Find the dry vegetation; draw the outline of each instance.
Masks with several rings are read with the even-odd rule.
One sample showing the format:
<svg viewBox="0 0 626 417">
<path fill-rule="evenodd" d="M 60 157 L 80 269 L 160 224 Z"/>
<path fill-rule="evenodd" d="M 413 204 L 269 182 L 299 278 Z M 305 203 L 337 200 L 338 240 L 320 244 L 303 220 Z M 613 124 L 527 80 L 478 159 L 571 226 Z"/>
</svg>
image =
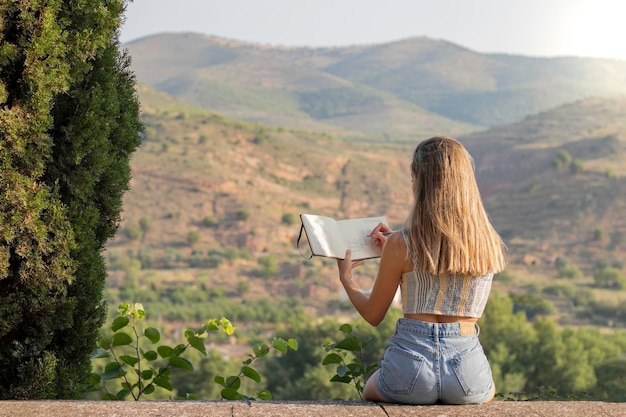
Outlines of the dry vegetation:
<svg viewBox="0 0 626 417">
<path fill-rule="evenodd" d="M 348 142 L 325 134 L 276 128 L 234 120 L 194 108 L 143 86 L 141 92 L 147 137 L 132 161 L 133 179 L 125 200 L 123 223 L 116 239 L 109 244 L 106 255 L 111 266 L 109 284 L 114 295 L 127 283 L 162 294 L 183 287 L 199 292 L 220 291 L 233 302 L 244 303 L 252 299 L 297 299 L 306 310 L 317 315 L 344 314 L 333 260 L 301 258 L 294 246 L 299 229 L 298 213 L 308 212 L 329 215 L 338 218 L 385 214 L 392 224 L 402 224 L 410 199 L 408 162 L 413 145 Z M 626 253 L 626 187 L 623 172 L 625 130 L 623 124 L 608 122 L 624 112 L 625 102 L 590 100 L 541 115 L 506 129 L 497 129 L 462 138 L 476 158 L 481 186 L 490 215 L 509 245 L 511 265 L 505 278 L 495 282 L 495 291 L 534 294 L 554 301 L 562 323 L 582 323 L 571 304 L 541 292 L 548 285 L 567 285 L 592 292 L 598 301 L 615 304 L 624 300 L 624 291 L 595 289 L 592 276 L 598 263 L 619 265 Z M 559 116 L 588 111 L 598 106 L 604 106 L 583 134 L 575 136 Z M 568 150 L 574 159 L 581 160 L 583 169 L 577 172 L 554 166 L 553 159 L 559 149 Z M 568 278 L 560 277 L 554 261 L 562 256 L 582 274 Z M 375 272 L 375 261 L 360 271 L 361 285 L 369 287 Z M 596 144 L 611 145 L 611 152 L 598 151 Z M 615 167 L 608 176 L 601 166 Z M 548 134 L 537 125 L 554 127 Z"/>
</svg>

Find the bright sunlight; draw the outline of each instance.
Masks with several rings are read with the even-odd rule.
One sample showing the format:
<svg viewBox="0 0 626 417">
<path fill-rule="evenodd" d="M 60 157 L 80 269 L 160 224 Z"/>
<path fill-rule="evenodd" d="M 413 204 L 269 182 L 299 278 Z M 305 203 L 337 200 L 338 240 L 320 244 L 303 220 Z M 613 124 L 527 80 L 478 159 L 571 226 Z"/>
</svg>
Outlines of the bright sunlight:
<svg viewBox="0 0 626 417">
<path fill-rule="evenodd" d="M 563 19 L 555 26 L 555 30 L 559 32 L 558 38 L 564 51 L 571 51 L 572 55 L 626 59 L 626 7 L 626 3 L 619 0 L 601 0 L 596 2 L 582 1 L 572 1 L 570 6 L 564 10 Z"/>
</svg>

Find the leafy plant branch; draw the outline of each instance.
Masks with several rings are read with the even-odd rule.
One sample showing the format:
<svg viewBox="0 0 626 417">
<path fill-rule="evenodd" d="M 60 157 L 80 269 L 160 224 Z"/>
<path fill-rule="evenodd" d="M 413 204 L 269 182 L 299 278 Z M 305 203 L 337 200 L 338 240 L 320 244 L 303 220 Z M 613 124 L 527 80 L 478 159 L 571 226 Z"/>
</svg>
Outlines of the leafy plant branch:
<svg viewBox="0 0 626 417">
<path fill-rule="evenodd" d="M 129 304 L 124 303 L 118 306 L 118 316 L 113 321 L 111 327 L 113 335 L 109 337 L 101 337 L 98 341 L 98 349 L 93 353 L 93 358 L 112 358 L 106 365 L 102 374 L 92 373 L 90 391 L 104 391 L 103 399 L 114 400 L 122 400 L 130 396 L 137 401 L 144 395 L 152 394 L 158 387 L 171 392 L 174 388 L 171 381 L 172 369 L 176 368 L 191 372 L 195 370 L 192 363 L 182 355 L 190 348 L 195 349 L 208 358 L 208 352 L 204 342 L 209 333 L 221 330 L 230 336 L 236 329 L 227 318 L 207 320 L 199 329 L 187 329 L 184 333 L 186 344 L 179 344 L 173 347 L 164 344 L 145 350 L 141 347 L 146 344 L 155 345 L 160 342 L 161 336 L 158 330 L 152 327 L 146 327 L 141 333 L 138 323 L 146 317 L 145 309 L 141 303 Z M 233 400 L 271 399 L 271 393 L 265 389 L 260 391 L 253 397 L 240 393 L 242 378 L 247 378 L 257 383 L 261 383 L 261 374 L 251 366 L 253 362 L 265 356 L 273 349 L 284 354 L 289 350 L 298 350 L 298 342 L 294 339 L 273 338 L 270 346 L 264 343 L 253 346 L 253 353 L 243 362 L 238 374 L 227 377 L 216 376 L 214 381 L 223 387 L 220 399 Z M 110 392 L 106 382 L 120 378 L 122 387 L 116 392 Z M 185 399 L 195 399 L 194 395 L 187 393 Z M 167 361 L 165 365 L 157 366 L 157 362 Z M 125 349 L 133 354 L 121 354 Z"/>
<path fill-rule="evenodd" d="M 336 373 L 329 381 L 349 384 L 353 384 L 361 400 L 363 400 L 363 390 L 367 376 L 379 367 L 378 363 L 367 365 L 365 361 L 364 352 L 364 348 L 368 345 L 369 340 L 364 341 L 359 338 L 355 328 L 348 324 L 344 324 L 339 327 L 340 331 L 347 335 L 344 339 L 337 343 L 328 343 L 324 345 L 328 353 L 321 364 L 326 365 L 337 364 Z"/>
<path fill-rule="evenodd" d="M 257 383 L 261 383 L 261 375 L 251 366 L 253 362 L 267 355 L 273 349 L 285 355 L 291 349 L 297 352 L 298 344 L 296 340 L 291 338 L 287 340 L 280 338 L 274 338 L 270 346 L 264 343 L 253 346 L 253 354 L 249 354 L 247 359 L 243 361 L 238 375 L 225 378 L 222 376 L 215 376 L 215 382 L 222 386 L 221 399 L 234 400 L 247 400 L 256 399 L 244 395 L 238 392 L 243 377 L 249 378 Z M 271 393 L 265 389 L 256 393 L 256 398 L 264 400 L 271 400 Z"/>
</svg>

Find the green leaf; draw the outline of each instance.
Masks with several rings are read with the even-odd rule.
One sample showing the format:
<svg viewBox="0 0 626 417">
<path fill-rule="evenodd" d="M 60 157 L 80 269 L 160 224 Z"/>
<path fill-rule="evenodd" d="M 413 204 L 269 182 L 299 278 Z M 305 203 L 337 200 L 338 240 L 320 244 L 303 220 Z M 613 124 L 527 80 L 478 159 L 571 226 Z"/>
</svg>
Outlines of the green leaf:
<svg viewBox="0 0 626 417">
<path fill-rule="evenodd" d="M 146 317 L 145 309 L 144 308 L 142 304 L 143 303 L 134 303 L 132 307 L 132 313 L 135 318 L 142 319 Z"/>
<path fill-rule="evenodd" d="M 158 330 L 157 329 L 152 327 L 149 327 L 144 330 L 144 336 L 145 336 L 154 344 L 160 341 L 160 334 Z"/>
<path fill-rule="evenodd" d="M 168 377 L 161 376 L 156 378 L 153 381 L 154 384 L 169 391 L 173 391 L 173 388 Z"/>
<path fill-rule="evenodd" d="M 243 399 L 243 397 L 236 389 L 230 388 L 225 388 L 221 391 L 221 395 L 224 399 L 229 400 L 239 400 Z"/>
<path fill-rule="evenodd" d="M 105 366 L 104 372 L 101 375 L 101 379 L 104 381 L 122 377 L 126 374 L 126 371 L 120 367 L 117 363 L 111 362 Z"/>
<path fill-rule="evenodd" d="M 115 397 L 116 400 L 124 400 L 129 394 L 130 396 L 130 391 L 128 388 L 124 388 L 117 393 Z"/>
<path fill-rule="evenodd" d="M 253 346 L 253 351 L 255 355 L 257 358 L 261 358 L 269 353 L 269 347 L 265 344 L 260 344 L 262 345 Z"/>
<path fill-rule="evenodd" d="M 201 353 L 206 356 L 207 355 L 207 351 L 204 342 L 204 340 L 195 336 L 192 331 L 190 336 L 187 339 L 190 345 Z"/>
<path fill-rule="evenodd" d="M 128 345 L 132 343 L 132 337 L 125 333 L 116 333 L 113 335 L 112 342 L 112 346 L 115 346 Z"/>
<path fill-rule="evenodd" d="M 215 376 L 214 381 L 216 383 L 222 386 L 222 387 L 226 387 L 226 383 L 224 378 L 225 377 L 217 375 L 219 376 Z"/>
<path fill-rule="evenodd" d="M 92 372 L 89 376 L 89 380 L 88 382 L 89 386 L 93 386 L 98 385 L 101 381 L 101 377 L 99 374 Z"/>
<path fill-rule="evenodd" d="M 362 367 L 360 364 L 356 363 L 351 363 L 347 365 L 350 370 L 353 374 L 361 374 L 362 372 Z"/>
<path fill-rule="evenodd" d="M 109 352 L 105 349 L 101 347 L 98 347 L 91 355 L 91 357 L 95 359 L 101 358 L 105 358 L 109 357 Z"/>
<path fill-rule="evenodd" d="M 177 368 L 186 370 L 190 372 L 194 370 L 193 365 L 187 359 L 177 356 L 171 356 L 170 355 L 169 362 L 172 366 Z"/>
<path fill-rule="evenodd" d="M 111 348 L 112 343 L 112 339 L 108 337 L 103 337 L 99 339 L 97 343 L 99 347 L 105 350 L 107 350 Z"/>
<path fill-rule="evenodd" d="M 361 347 L 357 338 L 353 336 L 349 336 L 343 340 L 338 343 L 335 347 L 338 349 L 346 350 L 354 352 L 357 352 L 361 350 Z"/>
<path fill-rule="evenodd" d="M 353 330 L 351 325 L 347 324 L 342 324 L 339 328 L 340 331 L 347 334 L 352 333 Z"/>
<path fill-rule="evenodd" d="M 129 309 L 130 309 L 130 305 L 126 303 L 123 303 L 119 305 L 117 309 L 119 315 L 125 315 L 127 314 Z"/>
<path fill-rule="evenodd" d="M 349 384 L 351 383 L 351 378 L 347 376 L 339 377 L 341 376 L 335 375 L 329 380 L 332 382 L 339 382 Z"/>
<path fill-rule="evenodd" d="M 339 377 L 343 377 L 349 374 L 350 370 L 348 367 L 344 365 L 341 365 L 337 367 L 336 373 Z"/>
<path fill-rule="evenodd" d="M 286 341 L 280 338 L 273 338 L 272 343 L 273 347 L 278 351 L 282 353 L 286 353 L 288 349 L 288 345 Z"/>
<path fill-rule="evenodd" d="M 339 355 L 335 353 L 329 353 L 324 359 L 322 363 L 324 365 L 341 363 L 343 358 Z"/>
<path fill-rule="evenodd" d="M 239 389 L 241 385 L 241 381 L 239 377 L 235 376 L 229 376 L 226 380 L 226 386 L 233 389 L 237 390 Z"/>
<path fill-rule="evenodd" d="M 378 363 L 374 363 L 366 367 L 365 374 L 369 374 L 374 370 L 378 369 L 380 367 Z"/>
<path fill-rule="evenodd" d="M 149 361 L 153 361 L 157 359 L 157 352 L 153 351 L 155 350 L 151 350 L 144 353 L 143 354 L 143 358 Z"/>
<path fill-rule="evenodd" d="M 114 395 L 110 393 L 107 393 L 103 395 L 101 399 L 106 401 L 107 400 L 112 400 L 114 401 L 118 399 Z"/>
<path fill-rule="evenodd" d="M 115 332 L 126 326 L 129 322 L 130 321 L 128 317 L 124 316 L 119 316 L 113 320 L 111 327 L 112 331 Z"/>
<path fill-rule="evenodd" d="M 157 350 L 158 354 L 163 358 L 168 358 L 172 354 L 173 350 L 171 347 L 164 345 L 162 345 L 157 348 Z"/>
<path fill-rule="evenodd" d="M 186 346 L 184 344 L 180 344 L 175 347 L 170 355 L 171 356 L 178 356 L 186 350 Z"/>
<path fill-rule="evenodd" d="M 271 400 L 272 398 L 270 391 L 266 390 L 262 390 L 257 393 L 257 398 L 261 400 Z"/>
<path fill-rule="evenodd" d="M 128 365 L 133 366 L 139 362 L 137 358 L 132 356 L 124 355 L 123 355 L 119 357 L 120 360 L 128 364 Z"/>
<path fill-rule="evenodd" d="M 141 378 L 144 380 L 148 380 L 152 378 L 154 374 L 154 371 L 150 369 L 151 370 L 145 370 L 141 372 Z"/>
<path fill-rule="evenodd" d="M 297 351 L 299 346 L 298 341 L 295 339 L 292 338 L 288 339 L 288 345 L 292 350 Z"/>
<path fill-rule="evenodd" d="M 155 384 L 149 384 L 143 391 L 143 393 L 147 395 L 152 394 L 155 390 Z"/>
<path fill-rule="evenodd" d="M 217 320 L 215 319 L 210 319 L 212 320 L 207 320 L 206 324 L 205 322 L 205 327 L 207 330 L 208 331 L 215 331 L 219 329 L 219 324 Z"/>
<path fill-rule="evenodd" d="M 261 377 L 259 373 L 254 369 L 248 366 L 244 366 L 241 368 L 241 372 L 247 377 L 253 380 L 258 383 L 262 382 L 261 381 Z"/>
</svg>

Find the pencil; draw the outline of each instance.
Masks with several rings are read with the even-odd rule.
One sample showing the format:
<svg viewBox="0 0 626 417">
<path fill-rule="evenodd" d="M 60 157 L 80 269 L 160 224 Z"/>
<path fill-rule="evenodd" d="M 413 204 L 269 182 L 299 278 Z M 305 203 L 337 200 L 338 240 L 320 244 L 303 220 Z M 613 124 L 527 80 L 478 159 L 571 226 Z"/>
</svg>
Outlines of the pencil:
<svg viewBox="0 0 626 417">
<path fill-rule="evenodd" d="M 396 231 L 391 231 L 387 232 L 379 232 L 384 236 L 388 236 L 395 232 Z M 373 235 L 370 234 L 366 235 L 366 237 L 373 237 L 371 236 Z"/>
</svg>

